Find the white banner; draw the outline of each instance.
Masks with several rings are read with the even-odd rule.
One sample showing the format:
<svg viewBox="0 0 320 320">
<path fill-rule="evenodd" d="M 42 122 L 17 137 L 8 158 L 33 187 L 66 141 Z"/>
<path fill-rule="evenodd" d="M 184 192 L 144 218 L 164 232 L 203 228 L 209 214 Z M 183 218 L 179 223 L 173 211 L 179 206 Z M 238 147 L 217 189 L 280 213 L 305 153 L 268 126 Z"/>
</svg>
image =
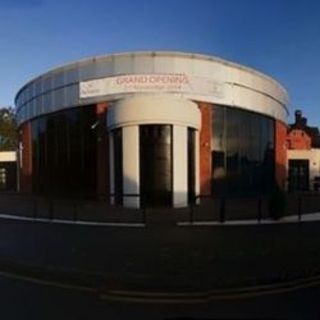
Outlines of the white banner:
<svg viewBox="0 0 320 320">
<path fill-rule="evenodd" d="M 183 74 L 134 74 L 132 75 L 126 75 L 110 77 L 99 79 L 80 82 L 80 98 L 90 98 L 100 96 L 111 95 L 125 93 L 147 92 L 148 93 L 154 92 L 156 93 L 160 92 L 162 93 L 166 92 L 192 94 L 199 95 L 209 95 L 218 98 L 224 98 L 224 92 L 223 83 L 220 83 L 208 78 L 194 76 L 190 76 Z"/>
</svg>

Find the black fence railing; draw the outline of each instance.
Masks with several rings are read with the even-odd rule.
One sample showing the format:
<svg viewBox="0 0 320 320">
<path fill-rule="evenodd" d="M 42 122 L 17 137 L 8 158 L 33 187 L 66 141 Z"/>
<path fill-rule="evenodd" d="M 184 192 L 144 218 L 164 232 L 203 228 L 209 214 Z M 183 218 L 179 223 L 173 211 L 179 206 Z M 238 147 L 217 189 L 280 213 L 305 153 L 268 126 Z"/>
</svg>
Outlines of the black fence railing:
<svg viewBox="0 0 320 320">
<path fill-rule="evenodd" d="M 256 197 L 244 198 L 227 196 L 219 197 L 205 196 L 202 195 L 195 197 L 195 201 L 192 201 L 189 205 L 190 214 L 189 215 L 190 219 L 188 220 L 191 222 L 199 221 L 199 218 L 203 220 L 211 221 L 215 221 L 223 223 L 229 220 L 242 219 L 256 219 L 261 222 L 262 216 L 262 209 L 263 199 L 260 197 Z M 250 212 L 248 212 L 248 208 L 250 208 Z"/>
<path fill-rule="evenodd" d="M 224 223 L 228 221 L 241 220 L 256 220 L 259 224 L 265 219 L 270 219 L 275 218 L 269 208 L 270 197 L 266 196 L 246 197 L 215 197 L 200 195 L 191 200 L 188 206 L 179 209 L 167 208 L 155 208 L 147 205 L 142 196 L 138 194 L 122 194 L 122 197 L 138 199 L 137 203 L 141 202 L 141 206 L 136 209 L 130 209 L 110 204 L 110 198 L 115 198 L 116 194 L 105 195 L 104 200 L 100 201 L 75 199 L 62 199 L 54 197 L 40 197 L 17 194 L 9 193 L 11 194 L 0 194 L 0 213 L 11 214 L 36 218 L 43 218 L 51 220 L 59 219 L 77 221 L 116 222 L 139 223 L 147 224 L 149 219 L 152 220 L 153 215 L 159 214 L 163 220 L 169 218 L 172 220 L 191 223 L 204 221 L 208 221 Z M 320 212 L 320 195 L 317 193 L 301 193 L 293 194 L 291 193 L 286 195 L 286 204 L 285 208 L 278 217 L 285 216 L 295 216 L 299 221 L 303 220 L 303 214 Z M 162 214 L 167 210 L 170 214 Z"/>
<path fill-rule="evenodd" d="M 275 213 L 274 210 L 270 204 L 271 198 L 270 196 L 258 196 L 244 197 L 234 196 L 222 197 L 200 196 L 196 197 L 194 201 L 189 204 L 189 222 L 206 221 L 211 221 L 223 223 L 227 221 L 240 220 L 255 220 L 260 223 L 264 220 L 280 219 L 289 216 L 295 216 L 300 222 L 304 214 L 315 213 L 320 213 L 320 195 L 315 193 L 307 193 L 297 194 L 286 194 L 285 197 L 283 208 Z"/>
</svg>

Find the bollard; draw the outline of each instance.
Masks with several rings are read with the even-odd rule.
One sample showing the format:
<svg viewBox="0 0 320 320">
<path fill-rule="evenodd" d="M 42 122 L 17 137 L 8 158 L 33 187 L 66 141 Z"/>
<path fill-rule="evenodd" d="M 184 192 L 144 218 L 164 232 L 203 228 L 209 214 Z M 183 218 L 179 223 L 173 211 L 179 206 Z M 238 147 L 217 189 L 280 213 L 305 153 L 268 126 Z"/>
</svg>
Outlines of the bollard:
<svg viewBox="0 0 320 320">
<path fill-rule="evenodd" d="M 38 215 L 38 203 L 37 198 L 34 198 L 33 201 L 33 218 L 36 219 Z"/>
<path fill-rule="evenodd" d="M 300 195 L 298 202 L 298 221 L 301 221 L 302 211 L 302 198 Z"/>
<path fill-rule="evenodd" d="M 143 204 L 142 209 L 143 219 L 143 223 L 146 224 L 147 223 L 146 219 L 147 220 L 146 212 L 146 208 L 145 204 Z"/>
<path fill-rule="evenodd" d="M 226 208 L 225 198 L 221 198 L 220 203 L 220 222 L 223 223 L 225 222 L 225 206 Z"/>
<path fill-rule="evenodd" d="M 49 218 L 51 220 L 52 220 L 54 216 L 54 212 L 53 201 L 54 200 L 50 199 L 48 200 Z"/>
<path fill-rule="evenodd" d="M 261 223 L 262 215 L 262 199 L 263 198 L 259 197 L 258 202 L 258 223 Z"/>
<path fill-rule="evenodd" d="M 192 201 L 189 206 L 190 212 L 190 224 L 193 224 L 194 220 L 194 207 Z"/>
<path fill-rule="evenodd" d="M 38 212 L 38 205 L 37 198 L 34 198 L 33 203 L 33 217 L 36 218 L 37 218 Z"/>
<path fill-rule="evenodd" d="M 76 221 L 77 219 L 77 205 L 78 204 L 74 203 L 73 208 L 73 221 Z"/>
</svg>

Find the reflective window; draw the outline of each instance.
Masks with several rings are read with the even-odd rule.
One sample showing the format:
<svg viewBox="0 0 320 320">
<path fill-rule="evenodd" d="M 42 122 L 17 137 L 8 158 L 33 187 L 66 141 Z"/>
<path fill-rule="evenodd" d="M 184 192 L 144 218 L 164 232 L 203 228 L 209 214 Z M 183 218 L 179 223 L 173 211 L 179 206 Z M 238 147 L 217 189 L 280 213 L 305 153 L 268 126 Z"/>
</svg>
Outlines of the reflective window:
<svg viewBox="0 0 320 320">
<path fill-rule="evenodd" d="M 96 115 L 94 106 L 88 106 L 80 108 L 75 108 L 40 117 L 32 121 L 33 187 L 33 191 L 38 194 L 47 195 L 90 197 L 95 195 L 96 187 L 96 130 L 92 126 L 96 121 Z"/>
<path fill-rule="evenodd" d="M 270 190 L 274 182 L 274 121 L 268 117 L 244 110 L 219 106 L 214 106 L 212 116 L 212 130 L 213 134 L 211 142 L 212 160 L 212 191 L 213 195 L 226 194 L 243 194 L 262 193 Z"/>
<path fill-rule="evenodd" d="M 142 197 L 141 201 L 142 205 L 161 206 L 171 206 L 172 202 L 172 125 L 140 125 L 140 193 Z"/>
</svg>

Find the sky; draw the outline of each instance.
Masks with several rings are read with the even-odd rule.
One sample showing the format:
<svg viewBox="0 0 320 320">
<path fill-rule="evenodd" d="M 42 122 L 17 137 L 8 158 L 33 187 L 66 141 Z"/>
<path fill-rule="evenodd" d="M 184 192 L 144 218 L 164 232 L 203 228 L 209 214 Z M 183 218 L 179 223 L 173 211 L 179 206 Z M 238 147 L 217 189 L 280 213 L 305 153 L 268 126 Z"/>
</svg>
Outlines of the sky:
<svg viewBox="0 0 320 320">
<path fill-rule="evenodd" d="M 14 97 L 17 91 L 25 82 L 47 70 L 65 63 L 90 56 L 137 50 L 169 50 L 208 54 L 216 56 L 254 68 L 275 78 L 287 89 L 290 99 L 290 122 L 292 122 L 295 109 L 300 108 L 308 119 L 310 124 L 320 127 L 320 59 L 320 1 L 312 0 L 87 0 L 0 0 L 0 106 L 13 105 Z"/>
</svg>

